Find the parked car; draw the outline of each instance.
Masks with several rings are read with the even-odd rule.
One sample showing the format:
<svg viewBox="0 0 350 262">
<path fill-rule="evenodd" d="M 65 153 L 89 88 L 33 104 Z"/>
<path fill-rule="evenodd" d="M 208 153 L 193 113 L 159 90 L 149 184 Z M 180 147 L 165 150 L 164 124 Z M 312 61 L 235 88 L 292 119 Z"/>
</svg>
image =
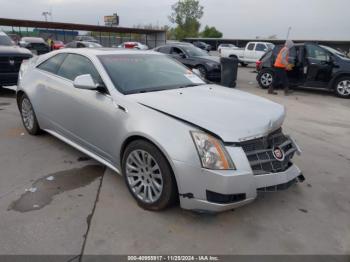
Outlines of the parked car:
<svg viewBox="0 0 350 262">
<path fill-rule="evenodd" d="M 63 47 L 66 48 L 99 48 L 104 47 L 98 43 L 92 42 L 78 41 L 74 41 L 69 43 L 68 43 Z"/>
<path fill-rule="evenodd" d="M 45 41 L 43 38 L 37 37 L 22 37 L 20 41 L 19 40 L 19 45 L 22 47 L 29 49 L 33 54 L 38 55 L 44 54 L 50 52 L 51 50 L 49 46 Z"/>
<path fill-rule="evenodd" d="M 53 49 L 56 50 L 60 49 L 65 47 L 65 45 L 62 41 L 54 40 L 53 41 Z"/>
<path fill-rule="evenodd" d="M 14 42 L 17 46 L 20 40 L 20 36 L 18 34 L 12 33 L 7 33 L 7 36 L 10 37 L 13 42 Z"/>
<path fill-rule="evenodd" d="M 221 54 L 221 50 L 224 49 L 238 49 L 238 47 L 232 44 L 220 44 L 217 49 L 220 54 Z"/>
<path fill-rule="evenodd" d="M 184 44 L 169 44 L 171 45 L 166 45 L 155 48 L 154 50 L 168 55 L 182 63 L 191 69 L 198 69 L 202 76 L 207 79 L 213 81 L 220 81 L 221 75 L 221 70 L 220 59 L 214 56 L 210 56 L 208 53 L 203 50 L 192 45 Z"/>
<path fill-rule="evenodd" d="M 258 190 L 278 190 L 286 188 L 299 180 L 304 180 L 301 172 L 292 161 L 293 155 L 300 150 L 292 138 L 282 132 L 281 128 L 285 115 L 285 107 L 254 95 L 216 85 L 208 85 L 184 66 L 165 55 L 150 51 L 139 51 L 108 49 L 61 49 L 40 57 L 25 67 L 17 88 L 17 99 L 24 126 L 30 134 L 35 135 L 44 130 L 104 164 L 123 176 L 130 193 L 141 207 L 150 210 L 162 210 L 180 199 L 181 208 L 215 212 L 232 209 L 251 202 L 256 198 Z M 44 81 L 46 88 L 41 88 Z"/>
<path fill-rule="evenodd" d="M 195 46 L 199 48 L 208 52 L 211 51 L 212 48 L 211 45 L 207 44 L 207 43 L 199 41 L 194 41 L 196 42 L 191 43 Z"/>
<path fill-rule="evenodd" d="M 95 38 L 91 36 L 85 35 L 80 35 L 75 37 L 75 41 L 90 42 L 99 43 L 99 41 Z"/>
<path fill-rule="evenodd" d="M 148 46 L 143 44 L 139 42 L 125 42 L 118 46 L 118 48 L 121 48 L 134 49 L 143 50 L 148 50 L 149 48 Z"/>
<path fill-rule="evenodd" d="M 345 98 L 350 98 L 350 59 L 344 54 L 330 47 L 319 45 L 312 43 L 305 43 L 301 44 L 296 44 L 290 51 L 290 55 L 291 63 L 296 66 L 292 70 L 288 72 L 288 77 L 292 86 L 301 86 L 315 88 L 332 90 L 337 96 Z M 276 57 L 282 46 L 276 46 L 275 48 L 267 53 L 257 62 L 256 66 L 258 71 L 257 80 L 259 84 L 262 88 L 267 88 L 272 84 L 274 80 L 273 65 Z"/>
<path fill-rule="evenodd" d="M 14 44 L 13 42 L 4 32 L 0 31 L 0 86 L 11 86 L 17 84 L 18 76 L 19 71 L 22 61 L 26 60 L 32 57 L 32 53 L 28 49 L 22 48 Z"/>
<path fill-rule="evenodd" d="M 250 63 L 255 63 L 268 51 L 274 48 L 274 46 L 272 43 L 264 42 L 248 42 L 245 48 L 228 48 L 222 49 L 220 53 L 221 57 L 234 57 L 238 58 L 239 61 L 242 66 L 246 66 Z"/>
</svg>

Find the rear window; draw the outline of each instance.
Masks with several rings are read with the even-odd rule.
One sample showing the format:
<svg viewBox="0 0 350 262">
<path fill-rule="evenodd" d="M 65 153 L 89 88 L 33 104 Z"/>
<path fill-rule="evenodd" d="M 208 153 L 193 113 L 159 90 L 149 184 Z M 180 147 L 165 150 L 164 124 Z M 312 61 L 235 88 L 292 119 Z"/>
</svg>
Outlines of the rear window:
<svg viewBox="0 0 350 262">
<path fill-rule="evenodd" d="M 171 46 L 162 46 L 164 47 L 160 47 L 156 50 L 159 52 L 166 54 L 170 54 Z"/>
</svg>

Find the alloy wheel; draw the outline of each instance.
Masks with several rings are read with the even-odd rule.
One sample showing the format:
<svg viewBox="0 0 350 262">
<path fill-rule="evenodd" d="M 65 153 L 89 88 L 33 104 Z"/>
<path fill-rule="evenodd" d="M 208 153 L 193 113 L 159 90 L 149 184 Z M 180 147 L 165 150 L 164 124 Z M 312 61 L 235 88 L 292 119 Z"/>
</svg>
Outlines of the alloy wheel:
<svg viewBox="0 0 350 262">
<path fill-rule="evenodd" d="M 344 81 L 340 81 L 337 86 L 337 91 L 340 95 L 345 96 L 346 96 L 350 95 L 350 80 L 342 80 Z"/>
<path fill-rule="evenodd" d="M 34 126 L 34 112 L 31 104 L 28 98 L 24 98 L 22 101 L 21 107 L 21 111 L 23 122 L 25 126 L 28 130 L 32 130 Z"/>
<path fill-rule="evenodd" d="M 154 158 L 147 152 L 143 150 L 138 149 L 131 152 L 128 156 L 126 160 L 126 171 L 127 181 L 133 193 L 142 201 L 149 204 L 155 203 L 160 197 L 162 193 L 163 187 L 163 180 L 161 170 L 158 164 Z"/>
<path fill-rule="evenodd" d="M 272 84 L 273 80 L 273 77 L 271 73 L 265 72 L 267 73 L 263 73 L 261 76 L 260 80 L 263 86 L 268 87 Z"/>
</svg>

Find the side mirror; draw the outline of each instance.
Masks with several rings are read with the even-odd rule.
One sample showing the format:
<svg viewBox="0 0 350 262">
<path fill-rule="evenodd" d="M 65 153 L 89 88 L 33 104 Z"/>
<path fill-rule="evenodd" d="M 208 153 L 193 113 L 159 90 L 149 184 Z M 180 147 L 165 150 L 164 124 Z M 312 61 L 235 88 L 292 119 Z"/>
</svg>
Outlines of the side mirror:
<svg viewBox="0 0 350 262">
<path fill-rule="evenodd" d="M 94 81 L 91 75 L 89 74 L 84 74 L 86 75 L 81 75 L 76 77 L 73 83 L 74 87 L 79 89 L 92 90 L 97 90 L 98 86 Z"/>
</svg>

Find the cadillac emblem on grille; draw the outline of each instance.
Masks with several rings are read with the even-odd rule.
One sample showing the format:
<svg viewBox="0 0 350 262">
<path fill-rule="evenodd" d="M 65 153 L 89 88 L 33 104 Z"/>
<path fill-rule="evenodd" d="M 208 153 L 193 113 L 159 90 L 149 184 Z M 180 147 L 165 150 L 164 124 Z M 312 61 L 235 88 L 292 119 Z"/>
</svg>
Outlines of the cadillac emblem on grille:
<svg viewBox="0 0 350 262">
<path fill-rule="evenodd" d="M 13 66 L 15 65 L 15 61 L 13 59 L 9 59 L 9 63 L 12 67 Z"/>
<path fill-rule="evenodd" d="M 277 147 L 275 147 L 272 152 L 273 152 L 273 156 L 274 156 L 276 160 L 281 161 L 281 162 L 284 161 L 285 156 L 283 150 L 281 148 Z"/>
</svg>

